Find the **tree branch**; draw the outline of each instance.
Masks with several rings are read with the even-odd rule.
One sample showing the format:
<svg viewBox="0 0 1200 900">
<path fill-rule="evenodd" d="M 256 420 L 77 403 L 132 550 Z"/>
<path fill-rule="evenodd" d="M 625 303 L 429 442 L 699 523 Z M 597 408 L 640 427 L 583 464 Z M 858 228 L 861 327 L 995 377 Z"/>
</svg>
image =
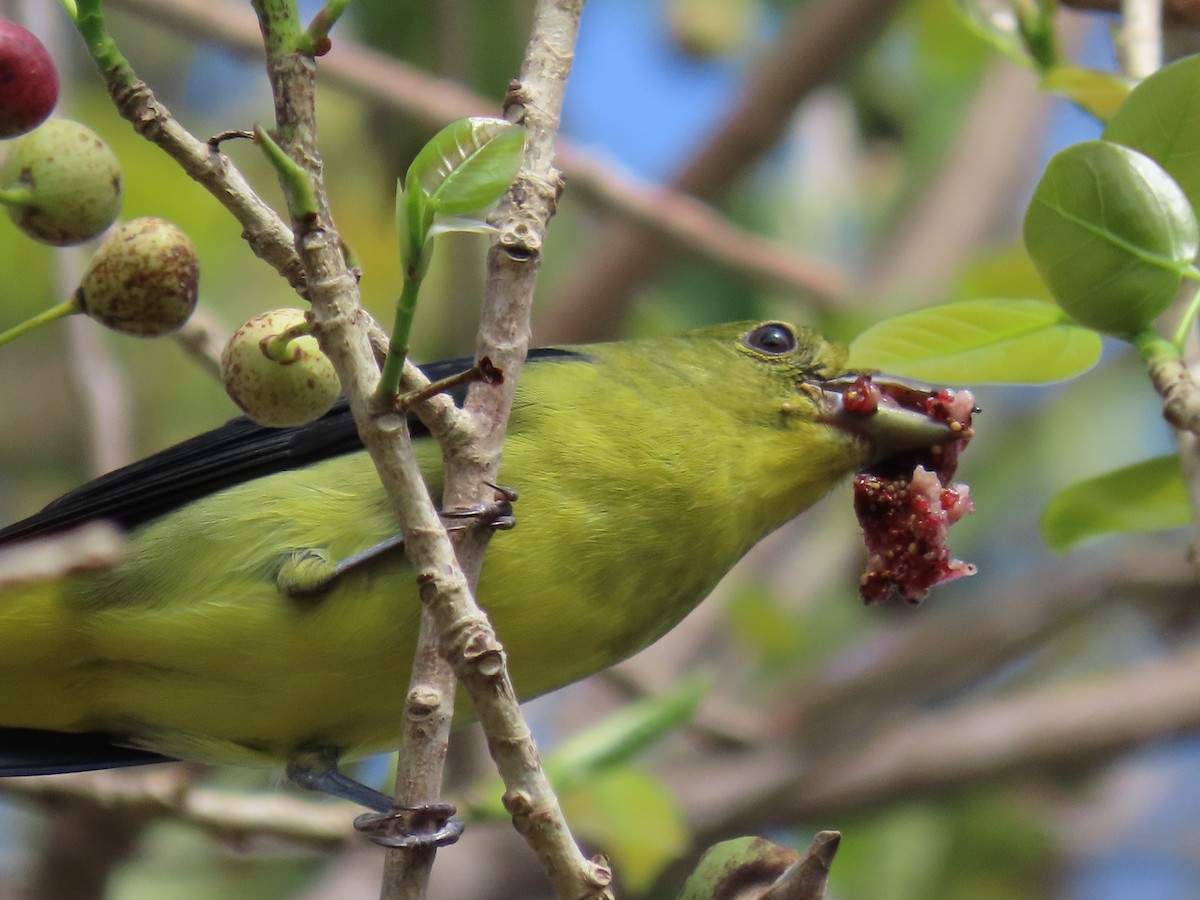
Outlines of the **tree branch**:
<svg viewBox="0 0 1200 900">
<path fill-rule="evenodd" d="M 526 152 L 520 173 L 490 221 L 500 231 L 489 252 L 487 282 L 475 357 L 491 359 L 506 375 L 500 384 L 472 384 L 463 409 L 473 422 L 470 447 L 452 444 L 445 447 L 446 479 L 443 502 L 447 508 L 467 508 L 483 500 L 486 483 L 496 481 L 505 430 L 518 375 L 528 347 L 530 313 L 545 227 L 554 212 L 562 182 L 554 164 L 554 143 L 583 0 L 539 0 L 519 82 L 511 85 L 506 113 L 527 127 Z M 607 897 L 611 875 L 605 863 L 585 859 L 576 845 L 540 763 L 532 735 L 523 720 L 495 633 L 468 593 L 462 596 L 439 588 L 437 571 L 420 569 L 426 616 L 436 627 L 424 625 L 410 695 L 440 696 L 452 706 L 456 674 L 470 695 L 481 720 L 488 746 L 506 787 L 504 801 L 516 828 L 536 851 L 559 897 Z M 432 858 L 428 852 L 397 851 L 390 854 L 383 892 L 386 897 L 417 896 Z M 410 756 L 419 749 L 407 740 L 401 748 L 398 783 L 428 785 L 441 770 L 436 756 L 445 743 L 428 741 L 421 760 Z M 477 580 L 489 533 L 475 528 L 454 535 L 458 559 L 472 586 Z M 455 672 L 449 673 L 430 649 L 437 640 L 440 657 L 451 662 Z"/>
</svg>

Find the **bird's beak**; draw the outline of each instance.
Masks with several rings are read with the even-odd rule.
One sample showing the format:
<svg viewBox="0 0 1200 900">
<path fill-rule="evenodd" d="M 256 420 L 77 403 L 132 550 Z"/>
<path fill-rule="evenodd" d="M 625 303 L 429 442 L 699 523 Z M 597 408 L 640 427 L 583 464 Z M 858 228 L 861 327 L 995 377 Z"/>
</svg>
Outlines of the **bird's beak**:
<svg viewBox="0 0 1200 900">
<path fill-rule="evenodd" d="M 973 434 L 973 429 L 937 413 L 943 408 L 936 400 L 946 392 L 933 387 L 886 376 L 866 376 L 853 373 L 819 383 L 824 420 L 859 435 L 869 443 L 872 453 L 864 465 L 868 467 L 880 461 L 960 440 L 969 439 Z"/>
</svg>

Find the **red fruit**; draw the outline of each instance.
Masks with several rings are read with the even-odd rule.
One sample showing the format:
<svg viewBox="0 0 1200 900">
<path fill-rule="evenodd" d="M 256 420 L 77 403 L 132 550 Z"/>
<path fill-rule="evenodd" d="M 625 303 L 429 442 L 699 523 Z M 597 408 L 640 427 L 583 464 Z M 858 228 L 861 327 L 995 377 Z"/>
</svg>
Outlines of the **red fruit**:
<svg viewBox="0 0 1200 900">
<path fill-rule="evenodd" d="M 855 381 L 843 394 L 843 408 L 845 412 L 857 415 L 866 416 L 873 415 L 878 409 L 881 393 L 878 387 L 873 384 L 870 375 L 861 375 Z"/>
<path fill-rule="evenodd" d="M 44 46 L 31 32 L 11 20 L 0 19 L 0 139 L 12 138 L 30 131 L 44 121 L 53 110 L 58 98 L 58 79 L 54 64 Z"/>
<path fill-rule="evenodd" d="M 918 410 L 934 420 L 947 424 L 962 437 L 948 443 L 874 464 L 877 471 L 862 471 L 854 479 L 854 503 L 868 552 L 867 569 L 861 579 L 860 594 L 867 604 L 898 598 L 913 604 L 921 602 L 932 586 L 975 573 L 975 567 L 951 557 L 946 541 L 950 527 L 974 509 L 966 486 L 952 482 L 960 454 L 973 435 L 974 396 L 967 390 L 924 392 L 884 382 L 879 385 L 881 393 L 905 408 Z"/>
</svg>

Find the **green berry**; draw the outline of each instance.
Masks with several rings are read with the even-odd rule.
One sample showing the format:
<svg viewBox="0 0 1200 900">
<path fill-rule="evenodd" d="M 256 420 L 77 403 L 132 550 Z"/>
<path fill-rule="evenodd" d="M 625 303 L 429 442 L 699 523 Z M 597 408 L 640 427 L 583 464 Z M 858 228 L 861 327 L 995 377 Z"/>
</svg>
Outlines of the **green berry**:
<svg viewBox="0 0 1200 900">
<path fill-rule="evenodd" d="M 307 321 L 305 312 L 294 309 L 277 309 L 260 314 L 241 327 L 226 344 L 221 359 L 222 377 L 228 394 L 250 419 L 267 427 L 289 427 L 311 422 L 329 410 L 340 393 L 340 383 L 331 363 L 311 334 L 302 334 L 285 341 L 278 336 L 292 329 L 302 328 Z"/>
<path fill-rule="evenodd" d="M 198 294 L 199 264 L 193 245 L 184 232 L 168 221 L 153 217 L 133 219 L 114 230 L 95 253 L 75 295 L 76 302 L 88 316 L 119 332 L 140 337 L 157 336 L 177 329 L 185 323 L 195 308 Z"/>
<path fill-rule="evenodd" d="M 95 133 L 82 124 L 64 119 L 53 119 L 12 143 L 0 173 L 0 202 L 6 203 L 8 215 L 20 229 L 33 239 L 56 246 L 78 244 L 98 236 L 115 221 L 121 206 L 121 169 L 113 152 Z"/>
</svg>

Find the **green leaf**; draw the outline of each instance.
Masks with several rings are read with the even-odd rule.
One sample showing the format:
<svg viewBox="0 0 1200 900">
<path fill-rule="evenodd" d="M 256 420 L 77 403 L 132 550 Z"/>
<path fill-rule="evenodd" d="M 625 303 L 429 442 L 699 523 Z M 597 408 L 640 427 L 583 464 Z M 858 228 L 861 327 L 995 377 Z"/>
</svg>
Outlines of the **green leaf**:
<svg viewBox="0 0 1200 900">
<path fill-rule="evenodd" d="M 668 734 L 691 721 L 700 702 L 712 687 L 712 677 L 707 673 L 700 673 L 684 680 L 667 691 L 642 698 L 608 715 L 600 722 L 575 734 L 557 746 L 544 763 L 548 774 L 558 790 L 564 790 L 607 769 L 630 760 Z"/>
<path fill-rule="evenodd" d="M 520 165 L 524 142 L 524 129 L 503 119 L 472 117 L 455 121 L 438 132 L 421 150 L 411 164 L 406 180 L 406 188 L 411 194 L 419 186 L 437 215 L 462 216 L 479 211 L 494 203 L 513 181 Z"/>
<path fill-rule="evenodd" d="M 630 768 L 609 770 L 604 776 L 561 796 L 563 810 L 575 834 L 604 850 L 632 893 L 639 893 L 650 887 L 661 871 L 681 854 L 688 844 L 688 832 L 682 814 L 673 796 L 652 777 Z"/>
<path fill-rule="evenodd" d="M 430 235 L 430 230 L 433 223 L 433 212 L 426 196 L 420 189 L 407 191 L 398 182 L 395 206 L 395 222 L 402 268 L 405 273 L 411 273 L 419 279 L 429 265 L 429 254 L 425 252 L 425 245 Z"/>
<path fill-rule="evenodd" d="M 1068 65 L 1054 66 L 1041 78 L 1041 89 L 1065 96 L 1089 113 L 1104 122 L 1111 120 L 1131 92 L 1133 84 L 1117 73 Z M 1127 143 L 1118 139 L 1117 143 Z M 1106 133 L 1105 137 L 1113 141 Z"/>
<path fill-rule="evenodd" d="M 955 0 L 954 7 L 970 30 L 997 50 L 1015 62 L 1028 68 L 1034 68 L 1034 61 L 1026 47 L 1018 19 L 1011 5 L 985 2 L 978 0 Z"/>
<path fill-rule="evenodd" d="M 1056 552 L 1064 552 L 1087 539 L 1108 534 L 1166 529 L 1187 525 L 1192 518 L 1178 454 L 1172 454 L 1140 462 L 1075 484 L 1061 491 L 1049 502 L 1042 519 L 1043 537 L 1048 546 Z"/>
<path fill-rule="evenodd" d="M 1164 67 L 1140 83 L 1132 92 L 1110 121 L 1103 135 L 1105 139 L 1134 149 L 1154 159 L 1180 186 L 1194 209 L 1200 209 L 1200 166 L 1196 163 L 1200 150 L 1200 56 L 1190 56 Z"/>
<path fill-rule="evenodd" d="M 1200 244 L 1200 229 L 1187 197 L 1170 176 L 1149 157 L 1123 146 L 1105 141 L 1088 141 L 1064 149 L 1050 161 L 1026 213 L 1023 233 L 1027 250 L 1058 303 L 1080 324 L 1124 338 L 1143 330 L 1171 304 Z"/>
<path fill-rule="evenodd" d="M 884 320 L 866 330 L 851 342 L 848 367 L 874 369 L 933 382 L 976 383 L 1042 383 L 1070 378 L 1090 368 L 1100 356 L 1100 335 L 1072 324 L 1058 306 L 1034 299 L 980 299 L 930 307 Z"/>
<path fill-rule="evenodd" d="M 440 234 L 453 232 L 458 233 L 493 234 L 499 233 L 499 229 L 478 218 L 466 216 L 438 216 L 429 229 L 428 236 L 432 238 Z"/>
<path fill-rule="evenodd" d="M 774 592 L 757 585 L 747 585 L 734 592 L 728 603 L 729 624 L 734 634 L 767 665 L 778 665 L 796 657 L 803 647 L 807 620 L 803 624 L 779 602 Z"/>
</svg>

